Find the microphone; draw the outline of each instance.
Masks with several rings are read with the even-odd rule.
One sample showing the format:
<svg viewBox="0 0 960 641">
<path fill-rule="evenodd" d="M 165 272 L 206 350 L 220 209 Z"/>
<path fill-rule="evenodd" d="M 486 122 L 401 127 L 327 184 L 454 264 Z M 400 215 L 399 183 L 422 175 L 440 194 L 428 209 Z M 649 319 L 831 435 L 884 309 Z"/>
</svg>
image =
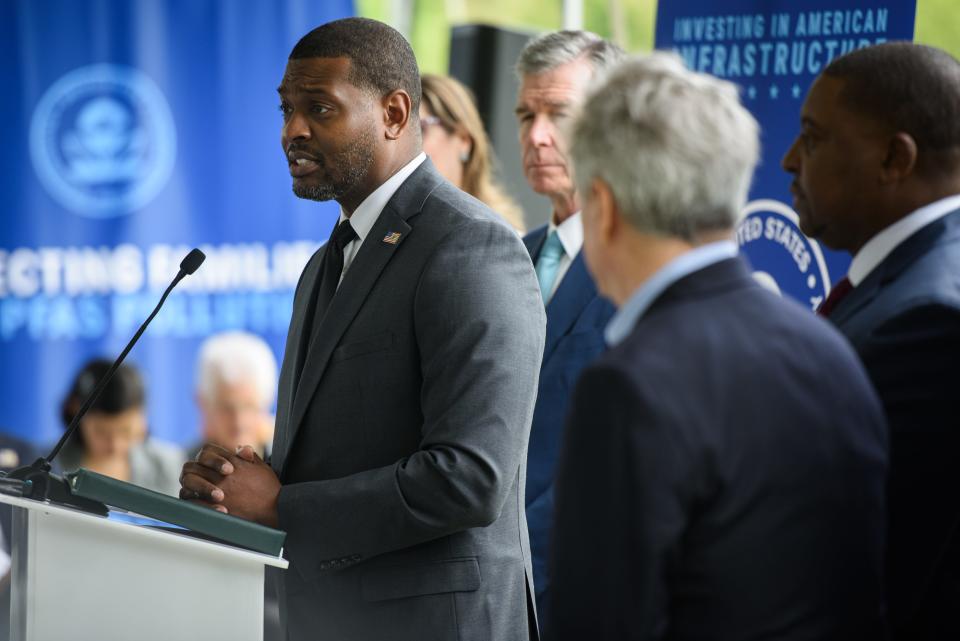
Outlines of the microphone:
<svg viewBox="0 0 960 641">
<path fill-rule="evenodd" d="M 185 277 L 194 273 L 205 260 L 205 254 L 195 247 L 181 262 L 178 273 L 164 292 L 156 306 L 115 361 L 94 388 L 71 421 L 61 438 L 47 456 L 38 459 L 30 465 L 11 471 L 5 478 L 22 480 L 23 486 L 17 491 L 8 485 L 0 484 L 0 492 L 13 493 L 37 500 L 49 500 L 101 514 L 106 516 L 106 507 L 98 502 L 72 495 L 68 482 L 62 478 L 51 473 L 51 464 L 64 445 L 77 430 L 81 420 L 98 398 L 128 354 L 161 308 L 174 287 Z"/>
</svg>

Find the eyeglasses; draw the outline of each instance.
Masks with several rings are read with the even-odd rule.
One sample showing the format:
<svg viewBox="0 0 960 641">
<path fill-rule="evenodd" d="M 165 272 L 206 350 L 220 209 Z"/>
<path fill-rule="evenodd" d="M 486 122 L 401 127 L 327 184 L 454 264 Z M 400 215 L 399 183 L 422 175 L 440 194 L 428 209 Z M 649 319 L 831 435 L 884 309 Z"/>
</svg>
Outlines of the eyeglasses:
<svg viewBox="0 0 960 641">
<path fill-rule="evenodd" d="M 444 126 L 443 121 L 439 118 L 433 115 L 425 115 L 420 118 L 420 124 L 421 132 L 424 136 L 429 128 L 439 125 L 440 126 Z"/>
</svg>

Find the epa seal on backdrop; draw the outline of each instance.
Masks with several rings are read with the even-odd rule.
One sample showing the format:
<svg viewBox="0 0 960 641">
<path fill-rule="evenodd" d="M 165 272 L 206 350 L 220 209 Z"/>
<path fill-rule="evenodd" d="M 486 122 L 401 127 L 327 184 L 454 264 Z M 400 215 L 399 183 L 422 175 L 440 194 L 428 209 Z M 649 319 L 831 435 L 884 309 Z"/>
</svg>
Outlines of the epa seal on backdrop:
<svg viewBox="0 0 960 641">
<path fill-rule="evenodd" d="M 59 79 L 44 93 L 33 114 L 30 131 L 30 151 L 36 173 L 49 194 L 64 207 L 87 217 L 102 218 L 124 215 L 143 207 L 153 200 L 170 179 L 176 156 L 176 134 L 170 110 L 165 97 L 153 81 L 142 72 L 131 67 L 111 64 L 99 64 L 75 69 Z"/>
<path fill-rule="evenodd" d="M 753 267 L 755 279 L 763 285 L 781 295 L 789 295 L 813 309 L 817 308 L 829 291 L 831 283 L 822 251 L 817 242 L 807 237 L 800 231 L 798 216 L 790 207 L 780 201 L 764 199 L 748 203 L 744 210 L 742 221 L 737 230 L 737 240 L 741 253 L 745 255 Z"/>
</svg>

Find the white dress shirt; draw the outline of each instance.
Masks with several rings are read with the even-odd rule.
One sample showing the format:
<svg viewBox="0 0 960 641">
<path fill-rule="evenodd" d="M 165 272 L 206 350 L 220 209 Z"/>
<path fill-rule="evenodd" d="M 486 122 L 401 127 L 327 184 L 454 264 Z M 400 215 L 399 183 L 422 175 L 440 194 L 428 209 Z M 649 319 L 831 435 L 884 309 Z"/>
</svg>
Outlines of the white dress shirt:
<svg viewBox="0 0 960 641">
<path fill-rule="evenodd" d="M 556 230 L 564 252 L 560 259 L 555 278 L 546 299 L 547 304 L 558 288 L 570 266 L 582 248 L 583 242 L 583 230 L 581 212 L 579 211 L 566 218 L 560 225 L 556 225 L 551 218 L 547 231 L 547 235 Z"/>
<path fill-rule="evenodd" d="M 852 286 L 857 286 L 898 246 L 923 227 L 960 208 L 960 193 L 939 200 L 920 208 L 884 229 L 868 241 L 853 258 L 847 276 Z"/>
<path fill-rule="evenodd" d="M 357 235 L 356 239 L 348 243 L 344 248 L 344 260 L 340 279 L 341 283 L 365 239 L 369 234 L 386 205 L 401 185 L 426 158 L 426 154 L 422 152 L 398 171 L 364 199 L 352 214 L 348 217 L 341 207 L 339 222 L 349 219 L 350 223 Z"/>
</svg>

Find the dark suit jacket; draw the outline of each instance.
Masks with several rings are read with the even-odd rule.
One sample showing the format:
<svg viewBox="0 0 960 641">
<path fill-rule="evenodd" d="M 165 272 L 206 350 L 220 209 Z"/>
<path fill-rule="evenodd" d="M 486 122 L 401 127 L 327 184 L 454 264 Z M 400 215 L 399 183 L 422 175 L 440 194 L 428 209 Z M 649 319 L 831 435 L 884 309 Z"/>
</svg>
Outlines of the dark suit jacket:
<svg viewBox="0 0 960 641">
<path fill-rule="evenodd" d="M 586 369 L 576 388 L 558 473 L 550 638 L 605 640 L 852 640 L 881 638 L 884 495 L 887 462 L 886 431 L 880 403 L 852 349 L 826 322 L 760 288 L 739 258 L 721 261 L 680 279 L 659 296 L 628 337 Z"/>
<path fill-rule="evenodd" d="M 957 404 L 960 357 L 960 210 L 922 228 L 893 251 L 867 278 L 836 306 L 829 318 L 853 343 L 881 397 L 890 424 L 891 436 L 889 567 L 890 612 L 896 638 L 912 641 L 926 639 L 960 639 L 960 438 Z"/>
<path fill-rule="evenodd" d="M 582 252 L 573 261 L 546 308 L 547 319 L 546 340 L 531 431 L 527 463 L 526 509 L 532 555 L 538 614 L 541 622 L 547 618 L 549 538 L 553 521 L 554 479 L 564 422 L 574 384 L 582 369 L 605 349 L 603 332 L 614 311 L 613 305 L 599 296 L 595 285 L 586 268 Z M 535 265 L 549 228 L 545 225 L 531 232 L 523 239 Z"/>
<path fill-rule="evenodd" d="M 323 248 L 310 260 L 298 286 L 280 382 L 272 464 L 283 484 L 278 503 L 280 527 L 288 533 L 286 548 L 290 564 L 281 593 L 282 618 L 289 624 L 290 639 L 323 638 L 339 641 L 526 639 L 533 614 L 528 612 L 532 578 L 523 502 L 526 450 L 544 338 L 545 317 L 532 264 L 519 239 L 488 208 L 441 179 L 428 159 L 404 182 L 383 211 L 344 278 L 309 352 L 301 341 L 322 263 Z M 383 240 L 391 233 L 401 233 L 396 245 Z M 301 377 L 297 376 L 298 358 L 304 363 Z"/>
</svg>

